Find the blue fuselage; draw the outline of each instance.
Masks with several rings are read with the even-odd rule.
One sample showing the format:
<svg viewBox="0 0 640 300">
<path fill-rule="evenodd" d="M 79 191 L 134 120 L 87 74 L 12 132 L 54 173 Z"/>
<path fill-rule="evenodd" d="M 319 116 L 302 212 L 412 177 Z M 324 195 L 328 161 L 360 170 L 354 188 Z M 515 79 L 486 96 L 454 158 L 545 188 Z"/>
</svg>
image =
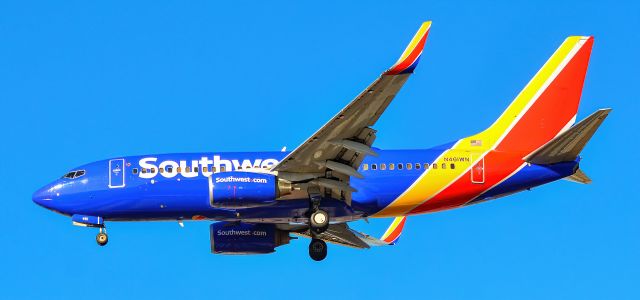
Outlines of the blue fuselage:
<svg viewBox="0 0 640 300">
<path fill-rule="evenodd" d="M 289 198 L 251 207 L 217 207 L 210 201 L 207 181 L 212 174 L 220 175 L 229 172 L 267 173 L 271 167 L 288 154 L 287 152 L 230 152 L 226 153 L 203 153 L 132 156 L 94 162 L 78 167 L 73 171 L 84 171 L 80 176 L 58 179 L 34 193 L 33 200 L 40 205 L 66 215 L 81 215 L 98 216 L 108 220 L 125 221 L 193 219 L 226 220 L 241 220 L 251 222 L 271 222 L 276 223 L 305 222 L 310 201 L 305 196 Z M 376 217 L 376 213 L 393 204 L 394 200 L 411 187 L 424 172 L 447 172 L 457 168 L 468 168 L 469 162 L 464 159 L 467 153 L 460 153 L 457 159 L 434 167 L 433 163 L 450 145 L 421 150 L 378 150 L 379 157 L 367 157 L 359 170 L 364 175 L 363 179 L 352 178 L 350 185 L 358 191 L 353 193 L 352 206 L 347 206 L 344 201 L 329 198 L 323 199 L 322 206 L 331 216 L 333 221 L 348 221 L 368 217 Z M 475 203 L 526 189 L 571 175 L 577 167 L 577 161 L 552 165 L 527 165 L 507 180 L 495 186 L 487 186 L 484 194 L 471 196 L 467 204 Z M 489 172 L 501 166 L 486 166 L 484 172 Z"/>
</svg>

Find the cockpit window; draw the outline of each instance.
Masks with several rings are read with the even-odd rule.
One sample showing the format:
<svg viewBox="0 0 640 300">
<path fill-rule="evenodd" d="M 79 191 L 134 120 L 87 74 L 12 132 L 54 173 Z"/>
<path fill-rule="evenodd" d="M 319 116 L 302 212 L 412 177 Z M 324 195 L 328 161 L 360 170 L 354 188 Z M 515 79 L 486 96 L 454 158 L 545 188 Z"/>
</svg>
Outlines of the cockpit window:
<svg viewBox="0 0 640 300">
<path fill-rule="evenodd" d="M 73 179 L 80 177 L 84 175 L 85 175 L 85 170 L 74 170 L 64 175 L 62 178 Z"/>
</svg>

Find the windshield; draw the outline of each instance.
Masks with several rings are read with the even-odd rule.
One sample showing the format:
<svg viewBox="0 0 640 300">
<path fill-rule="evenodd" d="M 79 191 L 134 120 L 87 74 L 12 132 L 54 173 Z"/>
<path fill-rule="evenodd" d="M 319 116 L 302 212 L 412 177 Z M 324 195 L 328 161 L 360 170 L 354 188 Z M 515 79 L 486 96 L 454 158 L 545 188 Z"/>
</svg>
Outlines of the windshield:
<svg viewBox="0 0 640 300">
<path fill-rule="evenodd" d="M 62 178 L 73 179 L 80 177 L 84 175 L 85 175 L 85 170 L 73 170 L 75 171 L 71 171 L 63 176 L 62 177 Z"/>
</svg>

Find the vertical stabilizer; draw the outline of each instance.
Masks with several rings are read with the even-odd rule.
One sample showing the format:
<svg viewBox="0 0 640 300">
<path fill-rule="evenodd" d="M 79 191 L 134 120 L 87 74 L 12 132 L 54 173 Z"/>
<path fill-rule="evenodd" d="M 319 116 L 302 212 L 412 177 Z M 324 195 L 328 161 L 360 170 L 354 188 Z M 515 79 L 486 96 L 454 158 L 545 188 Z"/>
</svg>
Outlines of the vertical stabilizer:
<svg viewBox="0 0 640 300">
<path fill-rule="evenodd" d="M 479 150 L 484 149 L 493 149 L 501 151 L 521 153 L 527 155 L 569 128 L 575 122 L 594 37 L 584 36 L 573 36 L 566 39 L 536 74 L 497 120 L 486 130 L 476 135 L 463 139 L 461 147 Z"/>
</svg>

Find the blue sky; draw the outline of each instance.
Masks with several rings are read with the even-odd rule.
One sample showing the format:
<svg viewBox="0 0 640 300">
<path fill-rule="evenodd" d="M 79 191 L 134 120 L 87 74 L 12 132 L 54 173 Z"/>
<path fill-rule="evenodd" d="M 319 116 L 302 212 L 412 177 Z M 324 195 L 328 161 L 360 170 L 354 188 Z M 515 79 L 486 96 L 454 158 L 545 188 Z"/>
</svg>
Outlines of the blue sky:
<svg viewBox="0 0 640 300">
<path fill-rule="evenodd" d="M 640 7 L 636 0 L 603 5 L 600 1 L 507 1 L 489 2 L 413 1 L 287 3 L 188 1 L 55 2 L 5 1 L 0 2 L 0 99 L 3 108 L 0 183 L 4 215 L 0 220 L 0 298 L 121 298 L 230 297 L 245 298 L 306 297 L 462 299 L 638 299 L 640 275 L 640 207 L 634 150 L 639 148 L 637 91 L 640 65 Z M 470 135 L 490 125 L 567 35 L 595 35 L 595 41 L 585 85 L 579 119 L 604 106 L 615 109 L 585 151 L 582 167 L 595 181 L 589 187 L 562 181 L 499 200 L 467 208 L 410 218 L 399 246 L 363 251 L 332 246 L 327 260 L 318 264 L 307 258 L 307 240 L 298 240 L 268 256 L 228 257 L 209 254 L 208 223 L 187 223 L 183 230 L 175 223 L 109 223 L 110 245 L 101 249 L 94 243 L 95 230 L 71 226 L 69 219 L 42 209 L 31 202 L 32 192 L 75 166 L 108 157 L 167 152 L 279 150 L 283 145 L 293 149 L 395 61 L 423 20 L 434 21 L 419 68 L 377 124 L 379 148 L 423 148 Z M 380 235 L 387 221 L 356 224 L 357 229 Z"/>
</svg>

